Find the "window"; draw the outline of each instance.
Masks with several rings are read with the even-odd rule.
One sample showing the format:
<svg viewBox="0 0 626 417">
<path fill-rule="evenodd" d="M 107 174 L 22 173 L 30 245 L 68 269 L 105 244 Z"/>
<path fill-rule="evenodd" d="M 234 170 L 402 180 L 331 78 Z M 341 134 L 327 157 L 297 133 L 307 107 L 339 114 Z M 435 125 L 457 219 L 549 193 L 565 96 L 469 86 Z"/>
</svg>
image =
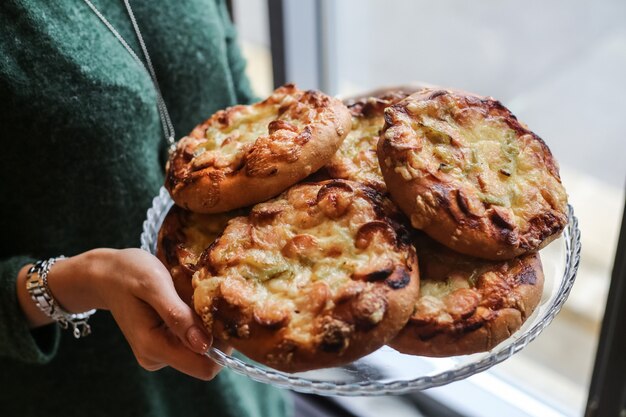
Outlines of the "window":
<svg viewBox="0 0 626 417">
<path fill-rule="evenodd" d="M 261 97 L 270 95 L 273 88 L 272 65 L 272 60 L 270 48 L 269 19 L 266 0 L 249 0 L 247 1 L 235 1 L 233 4 L 233 18 L 237 28 L 239 37 L 239 43 L 247 63 L 246 71 L 254 92 Z"/>
<path fill-rule="evenodd" d="M 583 415 L 615 252 L 624 202 L 625 156 L 626 105 L 626 3 L 616 0 L 590 2 L 562 0 L 517 2 L 512 0 L 449 1 L 437 2 L 422 0 L 297 0 L 269 1 L 235 1 L 235 12 L 244 46 L 256 39 L 268 67 L 270 46 L 267 27 L 256 32 L 251 29 L 262 20 L 267 24 L 267 3 L 282 6 L 282 18 L 285 78 L 307 88 L 319 88 L 328 93 L 345 96 L 384 86 L 400 85 L 419 81 L 471 91 L 499 99 L 548 144 L 560 164 L 562 178 L 579 221 L 583 242 L 582 259 L 576 284 L 568 301 L 553 323 L 532 343 L 520 353 L 489 371 L 468 380 L 479 388 L 501 383 L 501 388 L 514 387 L 519 394 L 515 400 L 531 416 L 529 401 L 548 406 L 565 415 Z M 430 394 L 443 399 L 468 389 L 457 383 Z M 251 78 L 263 78 L 268 86 L 267 69 L 260 71 L 251 66 Z M 248 61 L 256 67 L 259 54 L 248 53 Z"/>
</svg>

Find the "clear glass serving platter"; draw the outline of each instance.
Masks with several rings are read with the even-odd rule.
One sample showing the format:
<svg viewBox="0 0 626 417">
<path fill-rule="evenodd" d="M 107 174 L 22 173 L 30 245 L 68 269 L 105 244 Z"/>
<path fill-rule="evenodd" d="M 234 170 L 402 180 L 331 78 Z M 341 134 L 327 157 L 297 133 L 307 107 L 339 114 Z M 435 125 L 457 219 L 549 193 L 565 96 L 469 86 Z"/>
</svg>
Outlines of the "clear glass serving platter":
<svg viewBox="0 0 626 417">
<path fill-rule="evenodd" d="M 207 355 L 222 366 L 261 382 L 302 392 L 325 395 L 368 396 L 398 394 L 440 386 L 463 379 L 487 369 L 511 357 L 533 340 L 549 325 L 564 304 L 574 283 L 580 259 L 580 231 L 571 205 L 569 211 L 569 223 L 562 236 L 540 252 L 545 276 L 545 284 L 542 298 L 534 313 L 516 333 L 489 352 L 446 358 L 431 358 L 402 354 L 386 346 L 350 364 L 344 366 L 291 374 L 277 371 L 248 359 L 241 354 L 229 355 L 212 347 Z M 173 203 L 167 191 L 163 187 L 154 199 L 152 208 L 148 210 L 141 237 L 141 248 L 153 254 L 156 252 L 156 242 L 159 229 L 165 215 Z"/>
</svg>

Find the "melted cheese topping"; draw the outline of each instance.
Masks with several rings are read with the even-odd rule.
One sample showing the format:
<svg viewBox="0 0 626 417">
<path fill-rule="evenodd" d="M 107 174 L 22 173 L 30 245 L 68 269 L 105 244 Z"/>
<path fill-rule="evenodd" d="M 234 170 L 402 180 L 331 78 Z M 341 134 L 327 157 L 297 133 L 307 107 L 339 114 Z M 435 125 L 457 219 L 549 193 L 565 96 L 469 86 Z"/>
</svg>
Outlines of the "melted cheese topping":
<svg viewBox="0 0 626 417">
<path fill-rule="evenodd" d="M 329 164 L 332 176 L 364 183 L 380 190 L 384 190 L 385 186 L 378 160 L 376 149 L 379 137 L 379 132 L 384 124 L 384 119 L 382 115 L 377 117 L 352 117 L 352 129 Z"/>
<path fill-rule="evenodd" d="M 507 261 L 487 261 L 456 253 L 420 234 L 415 242 L 419 259 L 420 275 L 420 293 L 411 319 L 438 325 L 447 325 L 461 322 L 478 313 L 478 309 L 517 308 L 520 296 L 517 287 L 524 284 L 517 281 L 517 274 L 527 273 L 526 266 L 536 254 Z"/>
<path fill-rule="evenodd" d="M 476 279 L 479 274 L 478 269 L 470 268 L 469 270 L 461 268 L 455 271 L 448 273 L 443 276 L 425 276 L 422 274 L 420 282 L 420 294 L 418 298 L 413 316 L 414 319 L 434 318 L 436 322 L 441 324 L 450 323 L 455 320 L 448 310 L 448 304 L 456 304 L 455 297 L 464 292 L 456 292 L 460 290 L 471 290 L 475 287 Z M 475 292 L 478 298 L 479 300 L 478 292 Z"/>
<path fill-rule="evenodd" d="M 268 223 L 255 224 L 251 219 L 239 218 L 232 221 L 211 253 L 211 264 L 218 274 L 211 276 L 205 269 L 194 274 L 195 298 L 197 303 L 207 303 L 221 292 L 224 297 L 224 283 L 239 282 L 238 299 L 230 302 L 254 306 L 255 311 L 265 311 L 268 306 L 289 316 L 289 339 L 308 344 L 313 334 L 314 319 L 321 311 L 333 308 L 335 298 L 355 285 L 365 289 L 377 284 L 363 281 L 354 281 L 354 274 L 371 272 L 397 265 L 406 265 L 407 251 L 398 249 L 379 233 L 374 234 L 368 246 L 360 250 L 355 244 L 358 229 L 364 224 L 377 219 L 372 203 L 359 190 L 353 182 L 354 194 L 340 190 L 334 195 L 345 210 L 344 214 L 338 218 L 327 216 L 322 203 L 314 204 L 320 185 L 313 184 L 294 187 L 275 200 L 255 206 L 253 212 L 280 212 Z M 205 322 L 210 321 L 202 311 L 202 305 L 195 304 Z M 371 320 L 380 321 L 383 315 L 373 312 Z"/>
<path fill-rule="evenodd" d="M 469 278 L 474 270 L 468 274 L 451 274 L 443 280 L 422 279 L 423 280 L 420 286 L 420 297 L 433 297 L 438 299 L 442 299 L 448 295 L 461 288 L 469 289 L 473 286 Z"/>
<path fill-rule="evenodd" d="M 181 243 L 186 249 L 184 259 L 179 260 L 182 263 L 195 265 L 201 254 L 223 231 L 230 220 L 235 217 L 243 214 L 243 210 L 236 210 L 232 212 L 216 214 L 206 214 L 190 213 L 181 226 L 182 232 L 184 236 L 184 242 Z"/>
<path fill-rule="evenodd" d="M 258 137 L 268 133 L 268 127 L 269 123 L 277 118 L 278 110 L 277 106 L 268 106 L 254 112 L 251 107 L 246 107 L 244 111 L 237 113 L 235 119 L 227 129 L 221 129 L 214 125 L 210 126 L 206 131 L 205 136 L 206 141 L 197 148 L 194 155 L 199 163 L 205 158 L 214 157 L 219 159 L 219 164 L 227 166 L 233 163 L 238 157 L 242 150 L 256 141 Z"/>
<path fill-rule="evenodd" d="M 248 106 L 237 106 L 222 113 L 229 119 L 226 126 L 216 120 L 212 120 L 208 125 L 203 138 L 197 141 L 193 156 L 192 165 L 195 169 L 211 165 L 217 168 L 236 167 L 251 147 L 255 145 L 258 139 L 269 135 L 269 125 L 272 121 L 279 120 L 287 122 L 300 133 L 309 121 L 311 114 L 296 114 L 295 109 L 299 107 L 296 96 L 275 92 L 268 100 Z M 281 115 L 281 109 L 289 108 L 288 112 L 283 110 Z"/>
<path fill-rule="evenodd" d="M 468 106 L 460 108 L 456 100 L 449 99 L 437 106 L 431 101 L 411 100 L 406 107 L 411 115 L 399 115 L 408 130 L 400 129 L 410 135 L 422 138 L 420 148 L 407 150 L 406 162 L 397 162 L 394 168 L 405 180 L 420 179 L 429 175 L 454 184 L 459 188 L 470 188 L 477 199 L 485 205 L 500 206 L 511 210 L 518 227 L 537 212 L 537 206 L 549 206 L 564 213 L 567 201 L 567 197 L 559 179 L 549 172 L 544 162 L 545 154 L 542 144 L 528 133 L 521 136 L 500 117 L 485 115 L 485 109 Z M 399 133 L 389 128 L 385 137 L 392 140 Z"/>
</svg>

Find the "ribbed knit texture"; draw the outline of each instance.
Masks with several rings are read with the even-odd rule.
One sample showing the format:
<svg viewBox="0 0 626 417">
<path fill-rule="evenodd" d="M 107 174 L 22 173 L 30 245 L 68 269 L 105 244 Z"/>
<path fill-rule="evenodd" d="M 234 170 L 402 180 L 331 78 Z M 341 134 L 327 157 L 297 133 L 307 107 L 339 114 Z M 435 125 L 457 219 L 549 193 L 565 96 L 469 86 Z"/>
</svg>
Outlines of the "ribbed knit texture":
<svg viewBox="0 0 626 417">
<path fill-rule="evenodd" d="M 279 391 L 225 371 L 210 383 L 195 380 L 168 368 L 151 374 L 139 367 L 109 312 L 98 312 L 92 319 L 93 335 L 79 340 L 52 325 L 30 332 L 17 303 L 15 285 L 18 269 L 33 260 L 62 254 L 69 256 L 97 247 L 137 247 L 145 214 L 162 183 L 166 146 L 157 112 L 155 90 L 148 76 L 83 1 L 3 0 L 0 4 L 0 199 L 0 415 L 7 416 L 284 416 L 287 408 Z M 130 1 L 150 53 L 160 85 L 179 138 L 218 109 L 253 99 L 243 72 L 244 64 L 235 43 L 235 32 L 222 2 L 217 0 L 136 0 Z M 97 0 L 93 2 L 141 57 L 140 49 L 122 1 Z"/>
</svg>

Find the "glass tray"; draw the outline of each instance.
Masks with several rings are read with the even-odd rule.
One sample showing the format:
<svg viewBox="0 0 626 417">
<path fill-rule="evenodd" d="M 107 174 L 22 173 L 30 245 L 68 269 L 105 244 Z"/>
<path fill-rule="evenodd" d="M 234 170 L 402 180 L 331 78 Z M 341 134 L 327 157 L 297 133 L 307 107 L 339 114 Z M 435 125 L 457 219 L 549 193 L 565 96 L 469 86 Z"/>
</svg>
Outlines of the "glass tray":
<svg viewBox="0 0 626 417">
<path fill-rule="evenodd" d="M 489 352 L 446 358 L 430 358 L 402 354 L 386 346 L 350 364 L 344 366 L 291 374 L 278 371 L 252 361 L 240 354 L 228 355 L 212 347 L 207 355 L 222 366 L 261 382 L 297 391 L 324 395 L 367 396 L 398 394 L 440 386 L 463 379 L 487 369 L 505 360 L 521 350 L 547 327 L 559 311 L 567 298 L 574 282 L 580 259 L 580 233 L 573 208 L 569 205 L 569 222 L 562 236 L 541 251 L 545 280 L 543 296 L 536 310 L 516 333 Z M 156 252 L 156 240 L 159 229 L 165 215 L 173 203 L 167 191 L 162 187 L 159 195 L 153 199 L 153 207 L 148 210 L 141 237 L 141 248 L 153 254 Z"/>
</svg>

